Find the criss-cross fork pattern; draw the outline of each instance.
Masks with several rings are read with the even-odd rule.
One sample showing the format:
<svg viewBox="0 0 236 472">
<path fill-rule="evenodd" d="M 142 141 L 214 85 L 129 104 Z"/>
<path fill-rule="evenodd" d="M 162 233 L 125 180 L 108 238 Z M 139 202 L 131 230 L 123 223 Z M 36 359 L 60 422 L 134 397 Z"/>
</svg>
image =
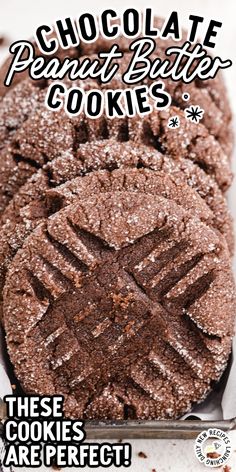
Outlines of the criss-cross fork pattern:
<svg viewBox="0 0 236 472">
<path fill-rule="evenodd" d="M 137 395 L 156 404 L 155 414 L 161 416 L 161 407 L 168 395 L 169 403 L 185 410 L 190 398 L 192 402 L 208 390 L 210 379 L 216 379 L 222 367 L 222 352 L 224 345 L 218 338 L 208 338 L 183 312 L 183 308 L 194 305 L 196 298 L 204 294 L 215 280 L 210 262 L 211 254 L 203 255 L 197 247 L 189 252 L 187 239 L 176 242 L 168 229 L 156 230 L 118 251 L 107 247 L 102 240 L 76 226 L 68 216 L 68 211 L 62 212 L 49 221 L 46 229 L 43 225 L 34 235 L 34 251 L 30 255 L 26 269 L 28 282 L 33 291 L 39 316 L 32 317 L 28 325 L 28 337 L 36 330 L 40 331 L 57 387 L 75 394 L 88 413 L 99 396 L 109 385 L 113 384 L 113 396 L 118 397 L 115 391 L 118 385 L 126 383 L 129 387 L 128 401 L 119 394 L 119 401 L 128 402 L 134 406 Z"/>
</svg>

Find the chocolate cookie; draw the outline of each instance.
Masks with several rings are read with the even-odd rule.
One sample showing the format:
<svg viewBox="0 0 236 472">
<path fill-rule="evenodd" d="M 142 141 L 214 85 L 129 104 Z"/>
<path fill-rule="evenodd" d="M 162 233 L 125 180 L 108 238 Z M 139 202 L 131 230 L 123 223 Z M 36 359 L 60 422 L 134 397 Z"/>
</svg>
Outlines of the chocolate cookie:
<svg viewBox="0 0 236 472">
<path fill-rule="evenodd" d="M 108 119 L 104 112 L 97 120 L 90 119 L 83 113 L 73 119 L 62 110 L 53 113 L 45 108 L 44 101 L 49 81 L 32 81 L 23 74 L 18 76 L 13 86 L 2 94 L 0 106 L 0 212 L 2 227 L 0 231 L 0 293 L 0 308 L 3 312 L 9 354 L 17 376 L 26 394 L 64 394 L 66 416 L 89 419 L 159 419 L 178 418 L 206 396 L 223 373 L 230 353 L 236 303 L 230 256 L 233 252 L 232 224 L 224 194 L 232 182 L 230 159 L 232 147 L 231 113 L 221 75 L 210 81 L 195 81 L 189 85 L 165 80 L 165 87 L 172 97 L 172 105 L 164 112 L 154 111 L 144 117 Z M 99 81 L 79 81 L 74 84 L 85 89 L 126 88 L 121 78 L 130 60 L 130 40 L 120 37 L 117 42 L 124 53 L 119 71 L 109 85 L 102 85 Z M 92 45 L 81 42 L 79 47 L 60 52 L 60 58 L 92 56 L 111 47 L 111 42 L 100 38 Z M 184 109 L 190 105 L 198 105 L 205 110 L 204 117 L 198 125 L 185 120 Z M 157 55 L 163 57 L 172 40 L 162 41 L 158 39 Z M 181 127 L 174 129 L 168 127 L 168 121 L 177 114 Z M 186 91 L 190 96 L 189 102 L 182 99 Z M 156 19 L 156 25 L 160 27 L 162 20 Z M 72 86 L 67 77 L 65 83 Z M 151 85 L 147 78 L 143 83 Z"/>
<path fill-rule="evenodd" d="M 173 102 L 172 103 L 183 109 L 188 105 L 182 98 L 183 94 L 187 92 L 191 95 L 189 103 L 199 105 L 205 110 L 203 122 L 207 129 L 218 141 L 226 155 L 230 156 L 232 152 L 233 137 L 232 132 L 232 116 L 222 75 L 220 73 L 213 79 L 204 81 L 196 80 L 188 85 L 168 80 L 164 80 L 167 90 L 171 94 Z M 65 50 L 60 49 L 56 54 L 61 59 L 68 57 L 76 57 L 83 60 L 83 56 L 90 57 L 96 55 L 102 51 L 108 51 L 114 43 L 110 40 L 99 37 L 96 42 L 89 44 L 81 42 L 78 48 L 73 48 Z M 129 47 L 133 40 L 120 36 L 116 39 L 116 43 L 124 54 L 124 57 L 115 61 L 119 64 L 119 69 L 117 74 L 108 87 L 121 88 L 127 87 L 122 80 L 122 74 L 126 71 L 131 55 Z M 166 57 L 165 52 L 167 48 L 176 44 L 171 38 L 164 40 L 157 38 L 157 50 L 150 56 L 154 60 L 157 56 L 163 59 Z M 11 58 L 6 61 L 0 70 L 0 79 L 1 85 L 4 80 Z M 17 74 L 13 87 L 20 81 L 27 79 L 33 85 L 38 81 L 32 81 L 27 77 L 27 73 Z M 157 28 L 161 28 L 164 21 L 162 18 L 155 17 L 155 23 Z M 182 39 L 177 43 L 181 46 L 187 38 L 186 32 L 182 30 Z M 0 95 L 8 94 L 8 87 L 0 86 Z M 47 87 L 47 81 L 39 81 L 39 86 Z M 53 56 L 47 56 L 50 60 Z M 147 78 L 145 83 L 149 83 Z M 38 50 L 36 50 L 36 55 L 38 54 Z M 167 58 L 171 60 L 172 56 Z"/>
<path fill-rule="evenodd" d="M 226 190 L 232 182 L 232 173 L 228 158 L 215 138 L 207 132 L 205 127 L 200 124 L 196 126 L 192 123 L 188 122 L 184 119 L 184 113 L 175 107 L 169 107 L 168 110 L 158 113 L 154 112 L 140 119 L 138 115 L 128 122 L 129 132 L 129 139 L 151 144 L 160 150 L 163 154 L 167 154 L 177 160 L 182 157 L 195 163 L 208 174 L 212 176 L 216 181 L 221 190 Z M 181 127 L 174 129 L 174 130 L 167 127 L 170 117 L 178 115 L 181 121 Z"/>
<path fill-rule="evenodd" d="M 26 79 L 33 86 L 37 86 L 43 87 L 47 84 L 47 80 L 40 80 L 36 81 L 30 79 L 27 70 L 16 74 L 13 79 L 11 86 L 9 87 L 4 86 L 4 82 L 12 60 L 12 56 L 10 55 L 3 64 L 0 69 L 0 104 L 1 100 L 6 94 L 20 83 Z M 72 58 L 78 56 L 78 48 L 70 48 L 66 50 L 62 49 L 60 45 L 55 55 L 62 60 L 68 57 Z M 35 48 L 35 57 L 39 56 L 45 56 L 38 48 L 33 38 L 32 37 L 30 41 L 34 44 Z M 54 57 L 54 55 L 50 55 L 50 58 Z M 50 38 L 51 34 L 47 37 Z M 48 58 L 48 56 L 45 57 Z"/>
<path fill-rule="evenodd" d="M 205 126 L 184 122 L 183 112 L 173 106 L 166 112 L 158 113 L 154 111 L 146 117 L 137 116 L 129 119 L 110 120 L 104 114 L 97 120 L 93 120 L 81 115 L 74 119 L 69 118 L 62 110 L 56 113 L 45 109 L 44 105 L 37 102 L 36 109 L 22 122 L 18 121 L 15 129 L 4 138 L 9 142 L 0 152 L 1 187 L 0 192 L 0 212 L 3 212 L 5 207 L 13 196 L 32 174 L 48 162 L 66 152 L 75 153 L 81 143 L 111 137 L 120 141 L 131 141 L 149 144 L 156 148 L 161 152 L 177 160 L 182 157 L 188 160 L 192 160 L 208 174 L 212 176 L 222 190 L 227 190 L 232 180 L 232 175 L 229 162 L 217 140 L 207 132 Z M 183 121 L 182 127 L 172 131 L 167 127 L 169 118 L 177 113 Z M 4 135 L 4 125 L 1 133 Z M 25 118 L 27 115 L 29 105 L 26 111 Z M 17 89 L 18 85 L 12 92 Z"/>
<path fill-rule="evenodd" d="M 4 314 L 8 348 L 17 376 L 26 392 L 44 394 L 60 393 L 65 395 L 65 413 L 70 416 L 105 419 L 142 418 L 177 418 L 191 408 L 192 403 L 203 399 L 212 386 L 212 381 L 218 380 L 225 367 L 230 350 L 235 305 L 234 288 L 228 255 L 221 238 L 212 230 L 174 202 L 160 196 L 123 190 L 76 197 L 77 201 L 50 217 L 29 236 L 11 264 L 4 290 Z"/>
<path fill-rule="evenodd" d="M 13 196 L 28 179 L 32 175 L 47 162 L 64 153 L 65 151 L 72 152 L 74 144 L 78 141 L 79 136 L 76 132 L 76 127 L 68 116 L 62 110 L 57 113 L 47 110 L 44 103 L 46 90 L 45 85 L 39 84 L 35 81 L 33 85 L 31 81 L 25 80 L 14 87 L 3 99 L 0 105 L 0 182 L 1 186 L 0 191 L 0 215 Z M 97 86 L 95 82 L 91 81 L 79 81 L 74 83 L 85 90 L 93 89 Z M 98 126 L 96 120 L 89 120 L 89 124 L 91 131 L 91 135 L 90 139 L 96 139 L 96 129 Z M 92 137 L 93 129 L 95 133 Z M 97 136 L 101 137 L 101 133 Z"/>
<path fill-rule="evenodd" d="M 58 113 L 54 113 L 46 109 L 44 104 L 40 104 L 36 101 L 36 109 L 30 113 L 30 101 L 26 108 L 25 120 L 13 122 L 14 126 L 14 131 L 6 135 L 7 144 L 0 152 L 0 171 L 1 175 L 0 180 L 1 184 L 0 197 L 0 214 L 10 200 L 19 189 L 27 180 L 31 176 L 40 168 L 49 161 L 59 156 L 65 152 L 72 152 L 74 143 L 74 128 L 72 123 L 68 116 L 62 111 Z M 1 130 L 4 135 L 4 125 Z M 17 91 L 18 85 L 12 92 Z M 7 124 L 9 122 L 7 117 Z"/>
<path fill-rule="evenodd" d="M 55 159 L 44 169 L 38 171 L 20 190 L 9 204 L 2 216 L 2 228 L 0 232 L 1 245 L 0 252 L 0 289 L 3 288 L 7 268 L 16 252 L 22 245 L 24 240 L 39 223 L 44 218 L 63 207 L 73 202 L 76 197 L 92 186 L 94 193 L 120 189 L 132 191 L 139 190 L 145 186 L 145 193 L 158 194 L 172 199 L 185 208 L 191 210 L 193 214 L 209 225 L 215 228 L 224 235 L 231 253 L 233 252 L 233 235 L 232 224 L 225 200 L 215 183 L 192 163 L 186 163 L 183 159 L 177 162 L 146 146 L 131 146 L 129 142 L 119 143 L 113 140 L 106 140 L 98 142 L 80 145 L 76 157 L 72 154 L 70 160 L 68 154 L 60 158 Z M 94 172 L 98 169 L 108 169 L 108 172 Z M 118 167 L 121 171 L 114 171 Z M 144 168 L 151 168 L 150 172 Z M 88 176 L 73 178 L 89 174 Z M 135 167 L 139 168 L 138 172 Z M 62 182 L 66 182 L 63 186 Z"/>
<path fill-rule="evenodd" d="M 191 105 L 199 105 L 204 111 L 203 119 L 201 120 L 201 124 L 204 125 L 209 134 L 214 137 L 228 158 L 232 155 L 233 142 L 232 125 L 232 113 L 227 99 L 224 85 L 221 74 L 218 74 L 214 80 L 204 81 L 197 80 L 189 84 L 185 84 L 180 81 L 175 82 L 169 79 L 162 79 L 166 90 L 171 96 L 173 105 L 178 108 L 177 112 L 185 109 Z M 127 88 L 127 84 L 123 82 L 123 75 L 126 71 L 132 58 L 132 53 L 125 53 L 123 58 L 117 60 L 119 68 L 113 79 L 108 83 L 101 86 L 104 89 L 108 88 L 119 89 L 123 89 Z M 164 51 L 168 47 L 166 44 L 165 48 L 160 47 L 158 42 L 158 57 L 165 59 Z M 141 82 L 150 86 L 154 81 L 148 78 Z M 182 97 L 187 93 L 190 99 L 186 102 Z M 157 52 L 151 56 L 152 60 L 157 59 Z M 185 121 L 184 114 L 182 114 L 184 122 Z"/>
<path fill-rule="evenodd" d="M 163 186 L 166 179 L 170 177 L 173 185 L 186 192 L 186 203 L 179 198 L 178 204 L 183 205 L 186 209 L 193 205 L 194 214 L 222 233 L 227 242 L 230 253 L 233 254 L 234 246 L 233 223 L 228 209 L 226 200 L 213 180 L 208 176 L 192 162 L 187 162 L 183 159 L 175 160 L 167 155 L 163 155 L 157 151 L 154 151 L 149 147 L 142 145 L 131 145 L 130 142 L 119 144 L 111 140 L 96 142 L 92 144 L 85 144 L 80 146 L 77 155 L 79 159 L 75 166 L 74 157 L 70 161 L 71 167 L 69 168 L 71 172 L 70 177 L 67 171 L 67 182 L 58 186 L 58 182 L 63 183 L 63 172 L 62 168 L 64 159 L 55 160 L 49 167 L 54 180 L 54 188 L 45 192 L 49 203 L 51 198 L 51 210 L 58 205 L 63 207 L 69 196 L 73 197 L 80 185 L 80 178 L 69 179 L 76 174 L 86 174 L 95 170 L 108 168 L 109 170 L 126 167 L 131 178 L 134 174 L 131 168 L 136 167 L 140 169 L 150 169 L 154 171 L 153 175 L 166 174 L 163 178 Z M 12 201 L 5 213 L 6 218 L 12 206 L 16 208 Z M 199 195 L 205 202 L 207 207 L 200 202 Z M 186 187 L 186 184 L 195 191 L 191 192 Z M 164 191 L 167 196 L 169 189 Z M 159 188 L 163 187 L 158 181 Z M 130 177 L 125 179 L 130 181 Z"/>
<path fill-rule="evenodd" d="M 224 97 L 222 80 L 218 76 L 210 83 L 192 83 L 186 88 L 180 83 L 167 80 L 166 85 L 176 107 L 170 107 L 167 113 L 160 114 L 156 111 L 144 119 L 138 116 L 134 118 L 109 120 L 104 115 L 97 120 L 89 120 L 84 114 L 73 120 L 62 112 L 56 113 L 45 110 L 44 101 L 46 91 L 49 84 L 48 80 L 40 81 L 32 81 L 26 78 L 10 89 L 0 103 L 0 136 L 1 140 L 0 165 L 1 180 L 0 205 L 0 213 L 4 210 L 5 206 L 20 187 L 37 169 L 66 150 L 76 150 L 80 143 L 97 138 L 117 137 L 121 141 L 130 139 L 151 144 L 160 150 L 178 158 L 183 155 L 187 159 L 193 160 L 209 174 L 213 176 L 223 191 L 228 188 L 232 180 L 228 158 L 230 151 L 225 145 L 231 141 L 225 128 L 230 129 L 231 112 Z M 204 125 L 198 125 L 187 123 L 181 108 L 185 108 L 186 104 L 182 98 L 184 91 L 189 91 L 192 104 L 199 104 L 205 109 L 204 120 Z M 125 38 L 119 38 L 121 50 L 124 51 L 124 56 L 120 62 L 120 70 L 108 86 L 123 88 L 122 74 L 126 69 L 131 56 L 128 51 L 130 42 Z M 60 51 L 60 58 L 88 54 L 92 57 L 101 47 L 110 48 L 110 41 L 105 42 L 99 38 L 96 45 L 89 47 L 82 43 L 78 51 L 74 49 L 70 51 Z M 181 120 L 181 128 L 171 131 L 167 126 L 169 117 L 177 114 Z M 79 81 L 75 84 L 86 89 L 102 87 L 99 82 L 91 81 Z M 158 49 L 160 56 L 164 56 L 165 49 L 171 44 L 171 40 L 158 42 Z M 156 22 L 160 27 L 162 20 L 156 18 Z"/>
<path fill-rule="evenodd" d="M 29 194 L 22 193 L 23 200 L 18 194 L 9 207 L 5 215 L 5 223 L 2 228 L 0 235 L 1 242 L 0 257 L 0 288 L 2 289 L 4 284 L 6 271 L 8 266 L 16 252 L 22 245 L 25 239 L 35 227 L 39 224 L 42 219 L 59 210 L 63 207 L 74 202 L 79 195 L 126 190 L 127 191 L 136 191 L 153 194 L 161 195 L 174 201 L 185 208 L 191 211 L 194 215 L 210 225 L 214 225 L 214 215 L 210 209 L 199 195 L 185 183 L 175 183 L 174 178 L 162 171 L 159 172 L 145 169 L 124 168 L 110 172 L 106 171 L 91 172 L 89 175 L 73 179 L 51 191 L 46 191 L 48 182 L 41 172 L 38 176 L 38 180 L 31 182 L 34 193 L 30 195 L 30 199 L 25 199 Z M 19 207 L 16 203 L 19 201 L 26 204 Z M 125 164 L 125 154 L 123 158 Z M 129 149 L 128 144 L 125 148 Z"/>
</svg>

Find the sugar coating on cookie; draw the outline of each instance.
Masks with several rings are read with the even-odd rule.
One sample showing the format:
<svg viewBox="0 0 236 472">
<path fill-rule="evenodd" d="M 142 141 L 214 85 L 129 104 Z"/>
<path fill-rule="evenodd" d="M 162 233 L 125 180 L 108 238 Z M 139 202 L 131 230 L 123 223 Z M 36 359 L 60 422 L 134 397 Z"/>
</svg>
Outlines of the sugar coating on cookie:
<svg viewBox="0 0 236 472">
<path fill-rule="evenodd" d="M 28 237 L 11 264 L 4 290 L 4 315 L 8 348 L 17 376 L 26 392 L 45 394 L 61 393 L 66 396 L 65 414 L 86 418 L 119 419 L 130 417 L 144 419 L 177 417 L 190 409 L 193 402 L 202 400 L 210 389 L 213 380 L 218 380 L 225 367 L 230 352 L 235 304 L 234 287 L 227 250 L 215 232 L 172 200 L 140 192 L 119 191 L 78 196 L 77 201 L 48 218 Z"/>
<path fill-rule="evenodd" d="M 224 84 L 220 74 L 212 80 L 185 84 L 164 79 L 165 90 L 172 96 L 172 105 L 162 113 L 154 109 L 149 115 L 110 119 L 103 112 L 97 120 L 90 119 L 83 113 L 73 119 L 62 110 L 56 113 L 45 108 L 44 102 L 49 80 L 33 81 L 24 74 L 19 74 L 9 90 L 0 86 L 0 293 L 0 309 L 3 314 L 8 349 L 15 373 L 24 391 L 30 394 L 63 394 L 65 398 L 64 410 L 67 416 L 88 419 L 162 419 L 177 418 L 189 411 L 196 402 L 202 401 L 220 378 L 227 364 L 231 349 L 235 309 L 235 290 L 230 257 L 233 253 L 233 228 L 224 193 L 232 182 L 230 158 L 232 149 L 231 113 Z M 109 84 L 101 84 L 99 80 L 77 81 L 73 83 L 85 90 L 127 88 L 121 78 L 131 59 L 130 40 L 119 36 L 116 40 L 124 54 L 118 72 Z M 59 51 L 59 57 L 94 58 L 98 52 L 109 50 L 111 43 L 100 36 L 95 43 Z M 185 92 L 192 103 L 204 109 L 204 117 L 197 126 L 185 119 Z M 155 55 L 165 58 L 165 50 L 173 41 L 158 40 Z M 168 123 L 172 116 L 177 116 L 181 126 L 170 130 Z M 6 71 L 8 60 L 0 70 L 0 79 Z M 155 18 L 155 25 L 162 25 L 162 19 Z M 71 86 L 70 78 L 64 78 L 65 85 Z M 150 85 L 149 78 L 143 84 Z"/>
</svg>

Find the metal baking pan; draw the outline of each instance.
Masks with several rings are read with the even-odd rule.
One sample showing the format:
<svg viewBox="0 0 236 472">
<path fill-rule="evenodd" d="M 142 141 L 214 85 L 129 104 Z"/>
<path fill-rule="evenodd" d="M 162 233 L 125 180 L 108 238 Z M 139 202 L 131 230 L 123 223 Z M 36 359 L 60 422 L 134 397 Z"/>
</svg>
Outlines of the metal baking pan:
<svg viewBox="0 0 236 472">
<path fill-rule="evenodd" d="M 85 422 L 85 428 L 87 439 L 170 439 L 188 439 L 195 438 L 200 432 L 209 428 L 217 428 L 225 431 L 236 430 L 236 418 L 230 420 L 210 421 L 193 420 L 159 421 L 137 421 L 133 420 L 119 421 L 89 421 Z M 0 398 L 0 436 L 2 435 L 4 418 L 6 418 L 6 405 Z"/>
<path fill-rule="evenodd" d="M 114 422 L 114 421 L 97 422 L 93 421 L 85 423 L 85 429 L 88 439 L 188 439 L 195 438 L 202 431 L 211 428 L 216 428 L 225 431 L 236 430 L 236 418 L 230 420 L 210 421 L 193 420 L 161 421 L 135 421 L 131 420 Z"/>
<path fill-rule="evenodd" d="M 87 439 L 170 439 L 188 439 L 195 438 L 200 432 L 209 428 L 217 428 L 225 431 L 236 430 L 236 418 L 230 420 L 210 421 L 193 420 L 145 421 L 132 420 L 120 421 L 89 421 L 85 422 L 85 428 Z M 3 401 L 0 399 L 0 437 L 3 429 L 3 423 L 6 416 L 6 407 Z"/>
</svg>

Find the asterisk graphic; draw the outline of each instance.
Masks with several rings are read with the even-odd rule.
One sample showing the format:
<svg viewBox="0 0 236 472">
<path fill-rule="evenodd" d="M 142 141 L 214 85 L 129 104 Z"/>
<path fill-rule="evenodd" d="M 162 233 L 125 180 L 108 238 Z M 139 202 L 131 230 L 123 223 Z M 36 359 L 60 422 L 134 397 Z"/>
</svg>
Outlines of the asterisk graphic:
<svg viewBox="0 0 236 472">
<path fill-rule="evenodd" d="M 189 120 L 194 123 L 199 123 L 199 121 L 203 118 L 204 110 L 200 108 L 201 107 L 197 105 L 195 106 L 191 106 L 188 108 L 187 108 L 184 110 L 185 114 L 187 120 Z"/>
<path fill-rule="evenodd" d="M 168 128 L 176 128 L 180 126 L 180 121 L 178 116 L 173 116 L 175 117 L 170 118 L 168 122 Z"/>
</svg>

